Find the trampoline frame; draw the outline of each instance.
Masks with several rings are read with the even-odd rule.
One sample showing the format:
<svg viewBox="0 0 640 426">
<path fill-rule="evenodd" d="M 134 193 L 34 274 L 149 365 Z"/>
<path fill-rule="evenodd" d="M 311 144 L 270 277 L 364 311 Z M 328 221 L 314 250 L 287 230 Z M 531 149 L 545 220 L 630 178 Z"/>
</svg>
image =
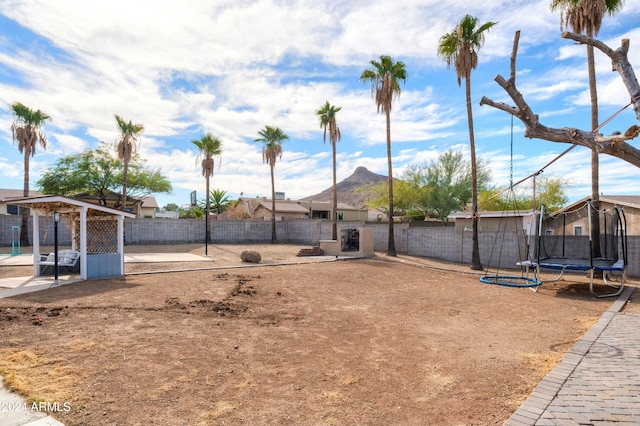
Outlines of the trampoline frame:
<svg viewBox="0 0 640 426">
<path fill-rule="evenodd" d="M 534 278 L 542 283 L 545 282 L 555 282 L 561 280 L 566 271 L 585 271 L 589 273 L 589 290 L 592 295 L 599 298 L 612 297 L 620 295 L 624 287 L 627 263 L 626 258 L 627 249 L 626 242 L 626 217 L 623 209 L 614 208 L 618 214 L 619 224 L 615 226 L 620 232 L 620 236 L 622 240 L 622 259 L 616 259 L 599 258 L 579 259 L 575 259 L 563 257 L 556 257 L 540 258 L 540 241 L 542 229 L 542 223 L 544 215 L 544 206 L 543 204 L 540 214 L 538 234 L 538 259 L 535 261 L 529 260 L 517 262 L 517 265 L 525 268 L 527 278 L 531 269 L 533 272 Z M 612 292 L 601 294 L 596 293 L 594 289 L 594 276 L 596 271 L 601 272 L 603 281 L 606 286 L 613 288 Z M 543 281 L 539 279 L 538 273 L 542 269 L 555 270 L 559 270 L 560 274 L 555 279 Z M 590 200 L 587 204 L 589 218 L 588 222 L 590 225 L 591 205 Z M 589 228 L 589 244 L 592 245 L 591 231 Z M 612 284 L 616 279 L 619 284 Z"/>
</svg>

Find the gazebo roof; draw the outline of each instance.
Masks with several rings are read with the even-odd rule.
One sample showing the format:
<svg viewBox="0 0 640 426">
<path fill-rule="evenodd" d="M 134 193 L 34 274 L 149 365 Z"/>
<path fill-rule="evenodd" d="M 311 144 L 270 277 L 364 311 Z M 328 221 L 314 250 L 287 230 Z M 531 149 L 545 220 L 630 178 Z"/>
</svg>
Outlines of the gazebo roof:
<svg viewBox="0 0 640 426">
<path fill-rule="evenodd" d="M 40 213 L 47 215 L 56 212 L 69 217 L 78 216 L 79 226 L 80 270 L 81 279 L 85 280 L 89 277 L 98 277 L 124 275 L 124 230 L 123 223 L 125 218 L 134 218 L 136 214 L 61 195 L 20 198 L 6 200 L 7 204 L 16 204 L 31 208 L 33 213 L 33 235 L 34 276 L 40 276 L 40 258 L 38 220 Z M 87 242 L 87 222 L 93 219 L 101 222 L 103 218 L 108 218 L 113 216 L 117 221 L 117 252 L 114 258 L 110 253 L 104 254 L 92 254 L 93 257 L 102 256 L 99 261 L 88 263 Z"/>
<path fill-rule="evenodd" d="M 62 213 L 79 211 L 80 209 L 93 210 L 95 215 L 111 215 L 135 218 L 135 214 L 89 202 L 70 197 L 59 195 L 49 195 L 45 196 L 10 199 L 4 200 L 8 204 L 19 204 L 34 209 L 40 210 L 49 213 L 55 211 Z"/>
</svg>

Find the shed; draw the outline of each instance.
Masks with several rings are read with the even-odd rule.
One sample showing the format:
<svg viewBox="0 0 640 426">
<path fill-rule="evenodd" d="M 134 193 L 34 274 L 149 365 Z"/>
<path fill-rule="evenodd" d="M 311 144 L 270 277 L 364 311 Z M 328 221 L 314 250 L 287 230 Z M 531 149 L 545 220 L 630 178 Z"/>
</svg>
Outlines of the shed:
<svg viewBox="0 0 640 426">
<path fill-rule="evenodd" d="M 17 204 L 30 208 L 33 219 L 33 236 L 34 276 L 40 276 L 39 215 L 48 215 L 58 211 L 62 219 L 68 222 L 71 227 L 73 248 L 80 253 L 80 279 L 120 276 L 124 275 L 124 218 L 134 218 L 135 214 L 61 195 L 46 196 L 12 199 L 10 204 Z"/>
</svg>

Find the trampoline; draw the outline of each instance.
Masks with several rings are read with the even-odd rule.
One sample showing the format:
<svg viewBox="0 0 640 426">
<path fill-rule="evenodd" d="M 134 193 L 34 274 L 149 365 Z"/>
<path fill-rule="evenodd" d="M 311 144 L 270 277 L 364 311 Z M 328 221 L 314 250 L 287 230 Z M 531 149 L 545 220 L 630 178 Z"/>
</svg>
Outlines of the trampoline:
<svg viewBox="0 0 640 426">
<path fill-rule="evenodd" d="M 589 276 L 589 287 L 591 294 L 597 297 L 608 297 L 617 296 L 623 291 L 627 265 L 626 220 L 623 209 L 615 207 L 610 211 L 595 211 L 588 201 L 585 206 L 586 211 L 579 209 L 571 212 L 559 214 L 555 216 L 544 217 L 544 205 L 541 212 L 538 233 L 537 256 L 535 260 L 527 260 L 518 262 L 519 266 L 526 268 L 528 277 L 530 270 L 536 279 L 541 281 L 539 275 L 539 270 L 550 270 L 561 271 L 555 279 L 545 281 L 551 282 L 560 280 L 566 272 L 587 272 Z M 567 235 L 568 223 L 576 228 L 576 222 L 586 218 L 588 236 Z M 601 233 L 598 237 L 599 248 L 594 248 L 594 242 L 591 235 L 591 215 L 598 213 Z M 606 286 L 612 288 L 610 292 L 601 294 L 594 291 L 594 279 L 596 274 L 602 276 L 603 281 Z M 599 252 L 600 256 L 594 257 L 593 252 Z"/>
</svg>

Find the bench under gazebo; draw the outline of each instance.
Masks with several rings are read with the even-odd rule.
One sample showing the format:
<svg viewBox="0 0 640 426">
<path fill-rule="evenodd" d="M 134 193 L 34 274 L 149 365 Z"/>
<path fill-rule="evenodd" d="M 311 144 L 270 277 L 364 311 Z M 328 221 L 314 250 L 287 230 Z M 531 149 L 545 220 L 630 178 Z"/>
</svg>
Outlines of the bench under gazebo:
<svg viewBox="0 0 640 426">
<path fill-rule="evenodd" d="M 136 217 L 131 213 L 61 195 L 22 198 L 11 200 L 10 204 L 20 205 L 30 209 L 33 220 L 32 225 L 34 269 L 34 276 L 41 276 L 41 266 L 49 264 L 51 260 L 44 256 L 40 256 L 39 221 L 40 216 L 51 217 L 55 214 L 59 215 L 60 223 L 66 223 L 71 233 L 71 245 L 73 250 L 79 253 L 78 257 L 80 278 L 84 280 L 89 279 L 124 275 L 124 219 Z M 60 253 L 58 259 L 60 263 Z"/>
</svg>

